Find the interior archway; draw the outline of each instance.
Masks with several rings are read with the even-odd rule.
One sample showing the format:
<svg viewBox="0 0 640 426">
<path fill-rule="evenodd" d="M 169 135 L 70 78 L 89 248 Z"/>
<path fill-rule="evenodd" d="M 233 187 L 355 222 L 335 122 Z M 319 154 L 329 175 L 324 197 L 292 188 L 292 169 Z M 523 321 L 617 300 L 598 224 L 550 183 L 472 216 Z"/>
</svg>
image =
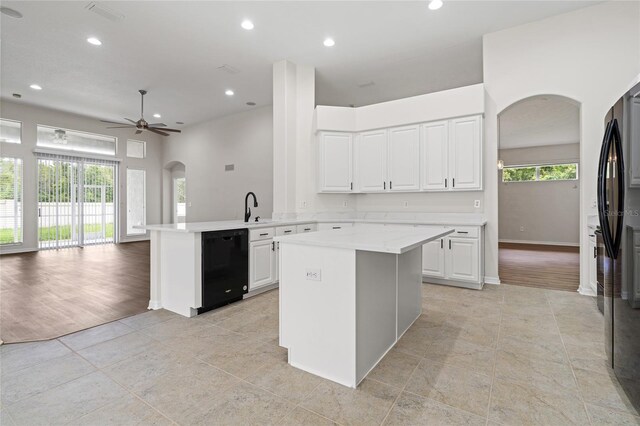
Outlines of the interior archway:
<svg viewBox="0 0 640 426">
<path fill-rule="evenodd" d="M 564 96 L 546 94 L 527 97 L 512 104 L 498 114 L 498 198 L 499 274 L 503 283 L 571 291 L 579 290 L 580 281 L 580 103 Z"/>
<path fill-rule="evenodd" d="M 179 161 L 169 161 L 163 168 L 163 198 L 162 196 L 163 212 L 162 219 L 163 223 L 182 223 L 186 222 L 188 203 L 186 197 L 186 165 Z"/>
</svg>

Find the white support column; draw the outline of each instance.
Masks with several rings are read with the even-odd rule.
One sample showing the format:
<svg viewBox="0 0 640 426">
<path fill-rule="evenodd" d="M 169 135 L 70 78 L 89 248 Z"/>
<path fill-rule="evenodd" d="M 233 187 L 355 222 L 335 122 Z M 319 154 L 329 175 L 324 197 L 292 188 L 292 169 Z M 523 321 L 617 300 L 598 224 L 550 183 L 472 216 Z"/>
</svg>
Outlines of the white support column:
<svg viewBox="0 0 640 426">
<path fill-rule="evenodd" d="M 313 114 L 315 103 L 315 69 L 311 67 L 298 65 L 286 60 L 273 64 L 273 112 L 274 174 L 273 178 L 274 184 L 273 203 L 274 215 L 287 214 L 296 212 L 297 175 L 299 167 L 307 167 L 307 163 L 301 164 L 297 159 L 300 154 L 305 154 L 311 146 Z"/>
</svg>

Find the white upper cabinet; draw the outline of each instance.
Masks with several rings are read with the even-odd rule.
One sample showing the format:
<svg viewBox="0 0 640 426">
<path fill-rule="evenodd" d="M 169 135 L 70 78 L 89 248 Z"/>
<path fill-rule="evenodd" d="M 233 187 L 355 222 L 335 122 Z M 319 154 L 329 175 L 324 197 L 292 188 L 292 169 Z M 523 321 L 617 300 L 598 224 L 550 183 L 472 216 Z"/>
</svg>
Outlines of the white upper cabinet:
<svg viewBox="0 0 640 426">
<path fill-rule="evenodd" d="M 321 132 L 319 135 L 319 190 L 322 192 L 351 192 L 353 188 L 353 181 L 352 134 L 339 132 Z"/>
<path fill-rule="evenodd" d="M 355 160 L 356 182 L 356 189 L 361 192 L 380 192 L 387 189 L 387 130 L 378 130 L 369 132 L 362 133 L 356 138 Z"/>
<path fill-rule="evenodd" d="M 482 189 L 482 115 L 451 119 L 359 133 L 354 143 L 352 133 L 323 131 L 318 134 L 319 148 L 319 192 L 356 192 L 365 193 L 388 192 L 451 191 L 473 191 Z M 637 180 L 640 187 L 640 166 L 639 162 Z"/>
<path fill-rule="evenodd" d="M 451 189 L 456 190 L 466 190 L 481 189 L 482 141 L 481 116 L 473 116 L 450 120 L 449 155 L 449 175 L 451 179 Z"/>
<path fill-rule="evenodd" d="M 389 165 L 388 169 L 389 187 L 390 191 L 415 191 L 419 190 L 420 184 L 420 154 L 420 130 L 418 125 L 389 129 L 388 156 Z"/>
<path fill-rule="evenodd" d="M 449 121 L 440 121 L 422 125 L 421 148 L 422 163 L 421 166 L 421 189 L 426 190 L 443 190 L 448 189 L 448 153 Z"/>
</svg>

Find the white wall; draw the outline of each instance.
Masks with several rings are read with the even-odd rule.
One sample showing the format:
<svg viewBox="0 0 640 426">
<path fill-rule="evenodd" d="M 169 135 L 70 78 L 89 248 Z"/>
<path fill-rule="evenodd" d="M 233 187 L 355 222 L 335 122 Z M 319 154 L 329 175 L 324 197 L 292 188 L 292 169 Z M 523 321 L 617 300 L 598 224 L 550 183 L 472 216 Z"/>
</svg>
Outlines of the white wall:
<svg viewBox="0 0 640 426">
<path fill-rule="evenodd" d="M 579 102 L 581 107 L 581 175 L 580 192 L 581 196 L 580 229 L 581 259 L 581 288 L 588 288 L 588 242 L 586 216 L 597 212 L 592 205 L 596 198 L 597 161 L 604 128 L 604 117 L 608 109 L 627 90 L 640 71 L 640 2 L 606 2 L 597 5 L 505 30 L 485 35 L 483 41 L 484 82 L 486 91 L 485 124 L 485 189 L 486 215 L 490 223 L 496 223 L 498 215 L 498 188 L 497 169 L 490 166 L 496 164 L 498 148 L 497 115 L 516 101 L 535 95 L 548 94 L 566 96 Z M 498 227 L 487 226 L 487 256 L 494 256 L 497 252 Z M 498 259 L 488 259 L 487 275 L 496 274 Z"/>
<path fill-rule="evenodd" d="M 243 219 L 245 194 L 251 190 L 258 196 L 259 208 L 252 208 L 252 220 L 257 215 L 266 218 L 271 217 L 273 206 L 273 110 L 271 106 L 267 106 L 189 126 L 183 129 L 183 133 L 171 136 L 165 144 L 163 166 L 178 160 L 185 165 L 185 170 L 187 197 L 187 222 L 236 219 Z M 164 184 L 163 195 L 166 200 L 171 200 L 171 187 Z M 234 164 L 236 170 L 224 171 L 227 164 Z"/>
<path fill-rule="evenodd" d="M 503 182 L 499 172 L 499 241 L 538 242 L 553 244 L 572 245 L 579 245 L 579 219 L 580 215 L 579 192 L 579 181 Z M 576 143 L 549 146 L 499 150 L 499 158 L 504 161 L 505 166 L 534 164 L 579 162 L 580 145 Z"/>
<path fill-rule="evenodd" d="M 0 117 L 22 122 L 22 141 L 21 145 L 0 143 L 1 156 L 23 158 L 23 193 L 24 201 L 23 222 L 24 226 L 23 242 L 20 246 L 0 247 L 0 253 L 27 250 L 36 250 L 38 246 L 37 235 L 37 177 L 36 158 L 32 151 L 36 146 L 37 133 L 36 128 L 37 124 L 95 133 L 117 137 L 117 157 L 122 159 L 119 169 L 119 188 L 120 196 L 119 233 L 121 241 L 130 241 L 145 238 L 145 236 L 126 238 L 126 168 L 132 167 L 146 170 L 147 203 L 147 223 L 159 223 L 161 215 L 161 173 L 162 137 L 147 132 L 136 136 L 133 131 L 126 129 L 106 129 L 107 125 L 98 119 L 30 105 L 20 102 L 8 101 L 3 99 L 0 110 Z M 126 158 L 126 143 L 128 138 L 147 142 L 147 155 L 145 159 Z"/>
</svg>

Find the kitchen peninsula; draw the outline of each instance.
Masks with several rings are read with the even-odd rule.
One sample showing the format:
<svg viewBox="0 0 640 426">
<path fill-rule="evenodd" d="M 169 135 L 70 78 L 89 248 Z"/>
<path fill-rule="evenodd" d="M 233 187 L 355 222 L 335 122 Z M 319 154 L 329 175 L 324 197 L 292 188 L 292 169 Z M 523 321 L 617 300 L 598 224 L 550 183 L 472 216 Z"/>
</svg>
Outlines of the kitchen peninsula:
<svg viewBox="0 0 640 426">
<path fill-rule="evenodd" d="M 293 366 L 322 377 L 353 388 L 370 372 L 421 314 L 422 248 L 424 244 L 441 238 L 454 232 L 453 228 L 434 227 L 411 228 L 395 226 L 379 227 L 363 225 L 338 230 L 278 237 L 274 240 L 280 244 L 280 345 L 288 349 L 288 361 Z"/>
</svg>

